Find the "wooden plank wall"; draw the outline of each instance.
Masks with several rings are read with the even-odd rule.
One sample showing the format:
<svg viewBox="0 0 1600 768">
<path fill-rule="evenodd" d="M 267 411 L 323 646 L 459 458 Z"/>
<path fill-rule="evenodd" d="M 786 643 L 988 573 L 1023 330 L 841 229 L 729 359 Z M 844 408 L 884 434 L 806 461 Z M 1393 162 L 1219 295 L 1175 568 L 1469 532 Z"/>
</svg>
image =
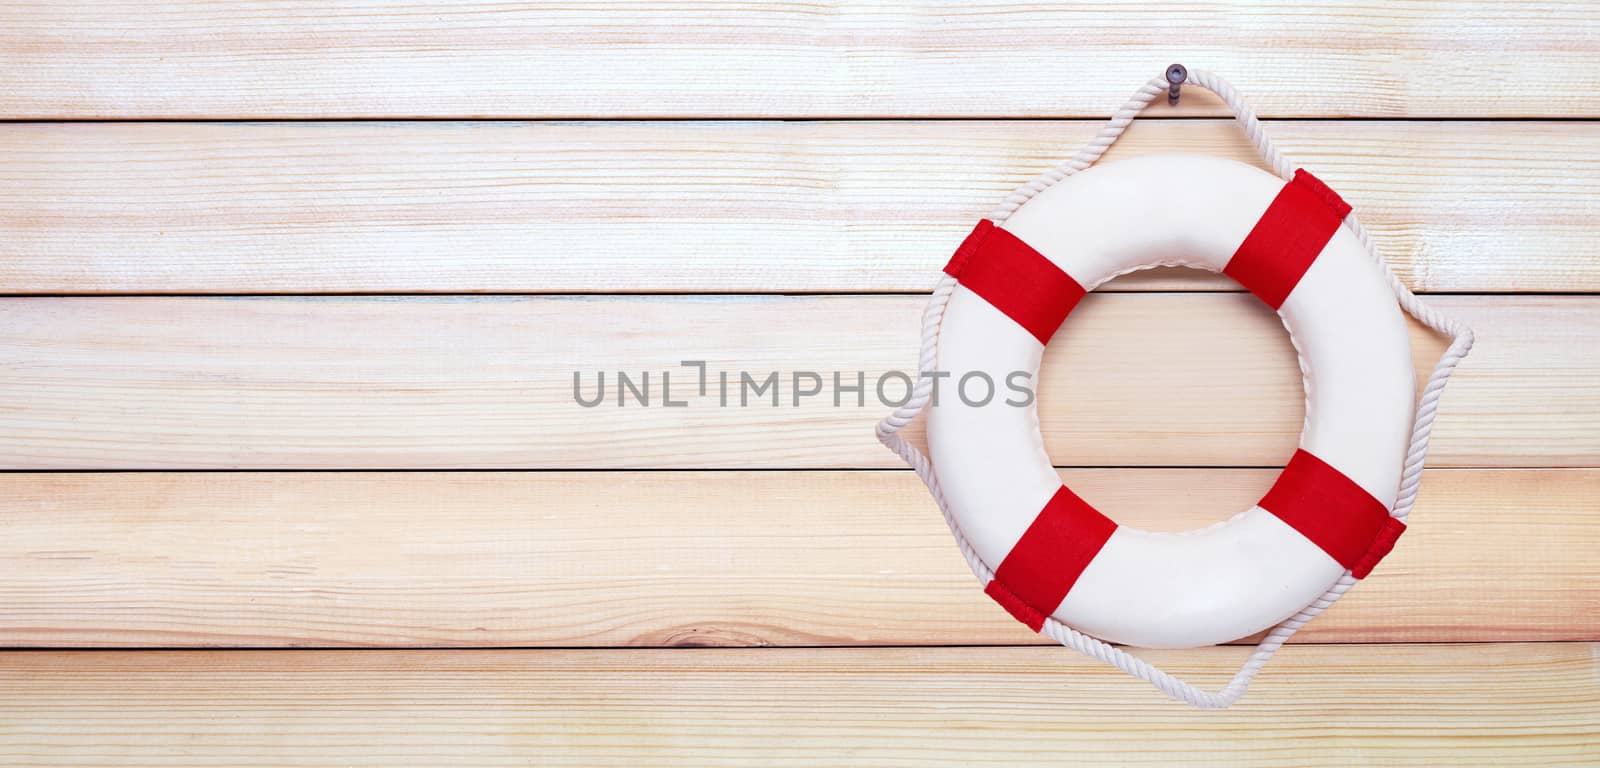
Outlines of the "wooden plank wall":
<svg viewBox="0 0 1600 768">
<path fill-rule="evenodd" d="M 0 582 L 0 763 L 19 765 L 1010 765 L 1041 760 L 1113 765 L 1600 765 L 1600 159 L 1600 93 L 1587 85 L 1600 47 L 1600 12 L 1588 2 L 1020 3 L 1014 0 L 787 3 L 657 2 L 0 2 Z M 1134 87 L 1175 59 L 1223 73 L 1252 98 L 1283 148 L 1352 201 L 1404 281 L 1477 329 L 1478 346 L 1445 396 L 1413 529 L 1369 580 L 1297 638 L 1234 710 L 1197 712 L 1034 636 L 981 596 L 920 484 L 870 437 L 882 407 L 829 398 L 725 408 L 690 389 L 695 369 L 880 373 L 913 365 L 921 294 L 958 239 L 1006 191 L 1073 150 Z M 1274 316 L 1227 282 L 1177 269 L 1119 279 L 1084 304 L 1048 351 L 1039 391 L 1050 455 L 1083 496 L 1124 523 L 1175 531 L 1221 519 L 1258 498 L 1294 445 L 1303 405 L 1293 352 Z M 1217 99 L 1188 91 L 1178 109 L 1156 105 L 1107 159 L 1181 150 L 1252 160 Z M 668 371 L 687 408 L 577 406 L 571 378 Z M 1247 650 L 1236 646 L 1149 654 L 1165 667 L 1217 686 Z M 1419 373 L 1444 345 L 1413 326 Z"/>
</svg>

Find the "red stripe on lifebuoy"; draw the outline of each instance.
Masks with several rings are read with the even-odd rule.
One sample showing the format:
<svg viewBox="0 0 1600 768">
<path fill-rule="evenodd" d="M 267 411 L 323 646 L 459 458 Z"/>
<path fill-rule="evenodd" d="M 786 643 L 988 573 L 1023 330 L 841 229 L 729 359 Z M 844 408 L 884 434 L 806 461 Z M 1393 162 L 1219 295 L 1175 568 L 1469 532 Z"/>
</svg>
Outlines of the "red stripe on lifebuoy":
<svg viewBox="0 0 1600 768">
<path fill-rule="evenodd" d="M 1072 277 L 1014 235 L 986 219 L 981 221 L 958 249 L 944 270 L 948 274 L 1020 325 L 1042 343 L 1046 343 L 1086 292 Z"/>
<path fill-rule="evenodd" d="M 1284 302 L 1336 231 L 1351 208 L 1332 190 L 1308 172 L 1301 170 L 1283 187 L 1224 268 L 1224 272 L 1275 310 Z"/>
<path fill-rule="evenodd" d="M 1052 497 L 1000 564 L 986 592 L 1018 619 L 1036 631 L 1041 629 L 1045 617 L 1054 611 L 1117 528 L 1117 524 L 1097 511 L 1063 485 Z"/>
<path fill-rule="evenodd" d="M 1363 578 L 1392 547 L 1405 528 L 1404 524 L 1390 516 L 1384 504 L 1338 470 L 1305 450 L 1298 450 L 1259 505 L 1295 529 L 1359 578 Z"/>
</svg>

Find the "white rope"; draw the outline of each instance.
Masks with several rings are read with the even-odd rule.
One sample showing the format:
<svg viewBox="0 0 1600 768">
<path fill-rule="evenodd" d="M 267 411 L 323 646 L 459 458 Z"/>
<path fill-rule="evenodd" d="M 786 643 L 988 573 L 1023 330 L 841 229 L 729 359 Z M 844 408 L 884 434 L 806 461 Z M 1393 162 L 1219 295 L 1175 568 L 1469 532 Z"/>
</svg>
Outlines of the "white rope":
<svg viewBox="0 0 1600 768">
<path fill-rule="evenodd" d="M 1347 570 L 1333 586 L 1295 615 L 1270 630 L 1226 685 L 1216 693 L 1199 689 L 1122 650 L 1047 617 L 1041 632 L 1058 642 L 1152 684 L 1168 696 L 1201 708 L 1225 708 L 1239 700 L 1257 673 L 1295 632 L 1334 603 L 1358 581 Z M 1352 212 L 1344 222 L 1386 274 L 1401 307 L 1428 327 L 1453 339 L 1431 373 L 1419 402 L 1392 517 L 1404 522 L 1414 507 L 1437 405 L 1449 376 L 1474 343 L 1470 329 L 1425 304 L 1398 279 L 1377 250 L 1367 232 Z M 1148 81 L 1116 112 L 1095 137 L 1076 154 L 1009 194 L 989 217 L 998 225 L 1040 192 L 1093 164 L 1122 134 L 1137 115 L 1169 87 L 1165 74 Z M 993 570 L 976 554 L 952 515 L 929 458 L 897 434 L 926 408 L 933 386 L 933 378 L 921 375 L 910 399 L 877 425 L 877 438 L 913 468 L 929 489 L 971 569 L 980 582 L 986 584 L 993 579 Z M 1292 178 L 1294 167 L 1269 140 L 1257 116 L 1226 81 L 1212 73 L 1190 70 L 1186 82 L 1215 92 L 1235 113 L 1236 119 L 1268 167 L 1285 180 Z M 939 334 L 943 317 L 957 280 L 942 272 L 923 315 L 919 372 L 936 371 Z"/>
</svg>

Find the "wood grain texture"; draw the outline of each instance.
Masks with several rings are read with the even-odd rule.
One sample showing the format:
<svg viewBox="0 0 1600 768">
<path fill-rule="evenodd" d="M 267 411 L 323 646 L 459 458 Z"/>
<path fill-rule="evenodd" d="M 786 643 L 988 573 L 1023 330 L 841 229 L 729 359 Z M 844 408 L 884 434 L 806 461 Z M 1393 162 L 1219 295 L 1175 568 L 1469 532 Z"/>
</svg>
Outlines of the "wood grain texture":
<svg viewBox="0 0 1600 768">
<path fill-rule="evenodd" d="M 923 488 L 910 472 L 230 473 L 0 474 L 0 646 L 89 647 L 907 645 L 1027 644 L 1043 642 L 982 595 Z M 1410 532 L 1373 575 L 1296 639 L 1328 642 L 1600 640 L 1600 576 L 1591 563 L 1600 546 L 1600 470 L 1429 470 Z M 1062 477 L 1094 505 L 1124 524 L 1161 531 L 1204 527 L 1254 503 L 1272 482 L 1273 470 L 1067 470 Z"/>
<path fill-rule="evenodd" d="M 1150 766 L 1596 766 L 1600 758 L 1600 386 L 1600 100 L 1589 85 L 1600 48 L 1600 13 L 1584 0 L 1121 4 L 938 0 L 771 2 L 300 0 L 0 0 L 0 296 L 0 554 L 0 647 L 207 648 L 213 650 L 0 652 L 0 764 L 141 766 L 564 765 L 968 766 L 1037 763 Z M 921 297 L 923 292 L 955 242 L 1002 194 L 1079 145 L 1128 92 L 1175 59 L 1228 76 L 1265 116 L 1282 147 L 1352 201 L 1405 281 L 1438 303 L 1476 328 L 1480 344 L 1446 395 L 1413 527 L 1382 567 L 1279 656 L 1234 710 L 1199 713 L 1029 633 L 981 595 L 917 480 L 870 438 L 884 406 L 820 396 L 791 408 L 792 370 L 881 372 L 911 366 Z M 1040 389 L 1047 448 L 1080 494 L 1126 524 L 1174 531 L 1220 519 L 1260 496 L 1293 446 L 1303 397 L 1291 348 L 1273 316 L 1217 277 L 1162 269 L 1118 281 L 1087 301 L 1049 351 Z M 1112 158 L 1169 150 L 1254 160 L 1216 98 L 1193 89 L 1134 128 Z M 722 371 L 782 372 L 781 406 L 719 407 L 680 360 Z M 1248 651 L 1230 647 L 1147 654 L 1159 666 L 1215 688 Z M 573 403 L 572 373 L 607 371 L 613 399 L 592 410 Z M 651 406 L 616 406 L 616 373 L 650 373 Z M 287 468 L 485 471 L 203 472 L 36 471 Z M 1413 328 L 1420 372 L 1443 345 Z M 665 370 L 685 408 L 663 407 Z"/>
<path fill-rule="evenodd" d="M 1098 128 L 1095 122 L 931 122 L 735 123 L 552 123 L 22 124 L 0 129 L 0 293 L 627 292 L 635 291 L 764 292 L 922 291 L 974 222 L 1013 188 L 1073 151 Z M 1600 125 L 1588 123 L 1286 121 L 1269 127 L 1286 152 L 1330 182 L 1353 203 L 1397 271 L 1419 292 L 1600 291 Z M 1107 159 L 1167 151 L 1201 152 L 1254 162 L 1255 155 L 1231 120 L 1138 122 Z M 1163 270 L 1114 281 L 1108 289 L 1226 289 L 1233 283 L 1189 270 Z"/>
<path fill-rule="evenodd" d="M 1600 47 L 1600 19 L 1584 1 L 1531 3 L 1326 0 L 1271 7 L 1215 1 L 1174 4 L 1064 4 L 955 0 L 746 4 L 709 1 L 662 4 L 647 0 L 517 3 L 463 2 L 444 5 L 404 0 L 164 2 L 19 0 L 0 4 L 0 115 L 7 118 L 580 117 L 1076 116 L 1105 114 L 1172 60 L 1218 71 L 1236 82 L 1266 116 L 1404 116 L 1593 117 L 1600 111 L 1586 83 Z M 1184 112 L 1217 114 L 1218 101 L 1195 94 L 1185 97 Z"/>
<path fill-rule="evenodd" d="M 198 468 L 731 468 L 898 467 L 872 436 L 872 425 L 885 411 L 874 391 L 882 373 L 914 364 L 921 297 L 325 298 L 125 298 L 0 300 L 0 467 L 19 469 Z M 1295 448 L 1304 403 L 1294 353 L 1277 317 L 1247 294 L 1095 294 L 1075 312 L 1051 346 L 1037 386 L 1046 444 L 1057 464 L 1069 466 L 1280 466 Z M 1600 298 L 1446 296 L 1434 303 L 1477 329 L 1479 342 L 1442 402 L 1430 457 L 1436 466 L 1596 466 L 1600 458 Z M 627 372 L 635 386 L 651 371 L 651 406 L 618 405 L 616 372 Z M 793 408 L 794 371 L 820 371 L 824 390 Z M 861 372 L 867 391 L 834 399 L 832 372 Z M 599 371 L 607 372 L 607 401 L 585 409 L 574 398 L 574 372 L 582 373 L 581 395 L 592 398 Z M 1420 378 L 1444 345 L 1414 326 Z M 779 389 L 741 401 L 741 370 L 758 383 L 777 370 Z M 681 360 L 704 360 L 709 370 L 707 393 L 698 396 L 695 369 L 680 367 Z M 883 377 L 886 398 L 900 398 L 905 381 Z M 686 407 L 664 407 L 663 374 L 671 374 L 672 398 Z M 728 407 L 719 407 L 721 372 L 729 373 Z"/>
<path fill-rule="evenodd" d="M 583 765 L 804 766 L 1015 766 L 1058 754 L 1088 765 L 1352 768 L 1366 766 L 1593 766 L 1600 757 L 1600 693 L 1595 644 L 1291 647 L 1259 678 L 1242 704 L 1219 713 L 1189 709 L 1110 669 L 1060 648 L 948 649 L 733 649 L 399 652 L 39 652 L 0 654 L 0 759 L 26 765 L 203 766 Z M 1241 658 L 1242 648 L 1151 653 L 1165 667 L 1216 685 Z"/>
</svg>

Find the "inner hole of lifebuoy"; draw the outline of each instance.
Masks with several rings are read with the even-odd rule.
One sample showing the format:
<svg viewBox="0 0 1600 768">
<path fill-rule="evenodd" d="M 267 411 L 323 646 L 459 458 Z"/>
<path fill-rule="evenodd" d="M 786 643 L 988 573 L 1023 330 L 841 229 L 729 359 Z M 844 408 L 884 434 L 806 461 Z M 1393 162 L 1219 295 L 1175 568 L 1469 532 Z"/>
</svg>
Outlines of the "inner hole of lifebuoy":
<svg viewBox="0 0 1600 768">
<path fill-rule="evenodd" d="M 1036 389 L 1041 430 L 1050 459 L 1074 492 L 1119 523 L 1149 530 L 1176 531 L 1205 527 L 1248 509 L 1264 494 L 1297 446 L 1304 418 L 1304 390 L 1293 342 L 1275 313 L 1252 296 L 1197 270 L 1164 271 L 1177 277 L 1153 284 L 1149 277 L 1115 280 L 1086 297 L 1057 331 L 1045 351 Z M 1206 290 L 1166 290 L 1167 284 L 1195 286 Z"/>
</svg>

